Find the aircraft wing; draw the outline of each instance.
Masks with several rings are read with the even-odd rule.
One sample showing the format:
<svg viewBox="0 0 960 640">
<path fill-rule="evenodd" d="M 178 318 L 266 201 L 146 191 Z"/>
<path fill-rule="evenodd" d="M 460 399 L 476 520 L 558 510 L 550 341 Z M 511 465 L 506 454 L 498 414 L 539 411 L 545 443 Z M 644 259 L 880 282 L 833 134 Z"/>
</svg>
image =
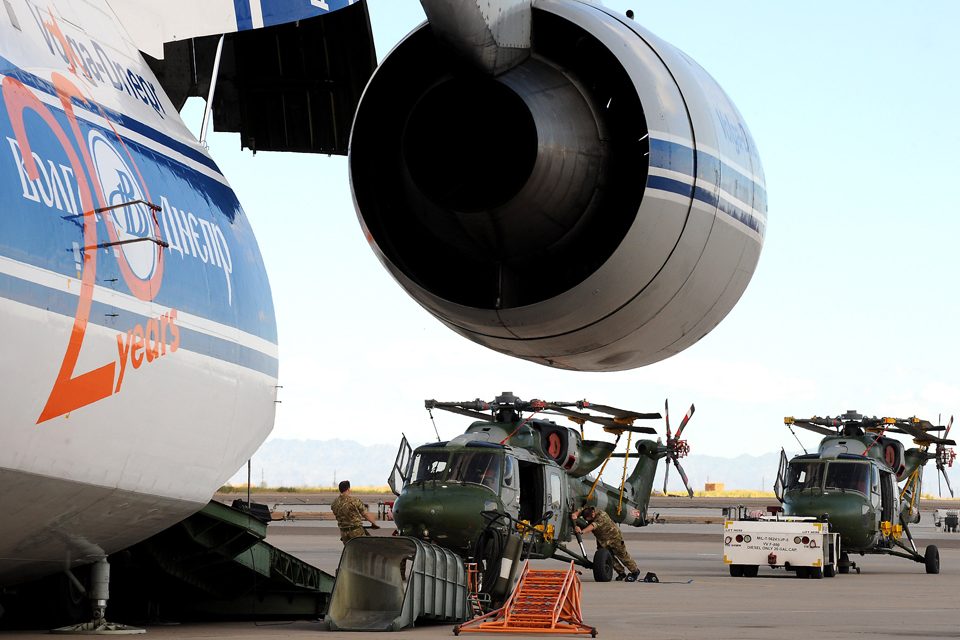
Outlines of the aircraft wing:
<svg viewBox="0 0 960 640">
<path fill-rule="evenodd" d="M 158 60 L 164 57 L 164 43 L 187 40 L 196 37 L 240 32 L 294 22 L 300 20 L 320 16 L 354 4 L 357 0 L 170 0 L 158 3 L 154 0 L 107 0 L 126 30 L 132 41 L 140 50 Z"/>
</svg>

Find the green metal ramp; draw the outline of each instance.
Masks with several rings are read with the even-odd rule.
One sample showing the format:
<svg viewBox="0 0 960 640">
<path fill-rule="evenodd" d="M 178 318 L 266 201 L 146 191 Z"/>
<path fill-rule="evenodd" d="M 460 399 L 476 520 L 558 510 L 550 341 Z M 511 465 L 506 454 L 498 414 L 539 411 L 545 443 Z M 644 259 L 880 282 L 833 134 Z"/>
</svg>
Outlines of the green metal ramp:
<svg viewBox="0 0 960 640">
<path fill-rule="evenodd" d="M 395 631 L 422 622 L 452 623 L 465 620 L 468 616 L 466 571 L 462 560 L 451 551 L 408 537 L 385 538 L 361 537 L 350 540 L 345 546 L 325 621 L 331 630 L 372 631 Z"/>
<path fill-rule="evenodd" d="M 177 619 L 277 619 L 318 618 L 325 613 L 334 582 L 332 576 L 265 542 L 267 525 L 245 511 L 212 501 L 203 510 L 125 552 L 123 557 L 111 558 L 115 578 L 121 579 L 128 589 L 111 589 L 116 593 L 126 592 L 128 605 L 138 610 L 144 600 L 152 605 L 160 604 L 165 617 Z"/>
</svg>

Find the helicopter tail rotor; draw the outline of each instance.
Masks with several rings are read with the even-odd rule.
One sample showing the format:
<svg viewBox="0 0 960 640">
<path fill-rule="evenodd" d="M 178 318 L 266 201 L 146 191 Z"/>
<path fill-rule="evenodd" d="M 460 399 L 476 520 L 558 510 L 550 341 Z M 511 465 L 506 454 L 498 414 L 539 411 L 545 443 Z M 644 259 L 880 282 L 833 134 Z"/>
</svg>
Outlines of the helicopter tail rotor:
<svg viewBox="0 0 960 640">
<path fill-rule="evenodd" d="M 666 466 L 664 478 L 664 495 L 666 495 L 671 462 L 676 467 L 689 497 L 693 497 L 694 493 L 689 484 L 688 478 L 679 462 L 681 458 L 686 457 L 690 451 L 688 441 L 679 439 L 695 411 L 695 406 L 692 404 L 677 429 L 676 433 L 671 435 L 669 424 L 668 406 L 665 402 L 665 407 L 667 418 Z"/>
<path fill-rule="evenodd" d="M 688 479 L 682 467 L 677 459 L 672 459 L 673 463 L 679 473 L 690 498 L 694 498 L 694 492 L 689 485 Z"/>
<path fill-rule="evenodd" d="M 668 460 L 665 466 L 664 482 L 663 487 L 663 495 L 666 496 L 668 491 L 668 485 L 670 470 L 670 464 Z"/>
<path fill-rule="evenodd" d="M 951 448 L 947 447 L 945 443 L 939 442 L 936 448 L 936 467 L 938 471 L 942 475 L 950 493 L 951 497 L 955 497 L 946 469 L 952 466 L 957 456 L 956 452 Z M 948 436 L 953 424 L 953 416 L 952 416 L 944 434 L 944 439 Z"/>
</svg>

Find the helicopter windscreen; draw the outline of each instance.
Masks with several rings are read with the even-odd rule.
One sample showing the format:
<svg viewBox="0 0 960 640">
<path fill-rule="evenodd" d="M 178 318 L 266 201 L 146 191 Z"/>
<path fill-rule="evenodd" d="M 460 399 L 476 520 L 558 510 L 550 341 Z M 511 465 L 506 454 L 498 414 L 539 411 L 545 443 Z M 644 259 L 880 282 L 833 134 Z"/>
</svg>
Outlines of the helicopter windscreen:
<svg viewBox="0 0 960 640">
<path fill-rule="evenodd" d="M 415 483 L 426 481 L 440 481 L 446 469 L 450 454 L 446 451 L 428 452 L 419 452 L 415 454 L 413 462 L 409 483 Z"/>
<path fill-rule="evenodd" d="M 859 492 L 866 495 L 868 490 L 871 468 L 869 464 L 862 464 L 846 462 L 831 462 L 827 470 L 826 479 L 826 489 L 850 490 Z"/>
<path fill-rule="evenodd" d="M 787 487 L 787 491 L 802 491 L 806 489 L 818 488 L 822 486 L 824 464 L 820 462 L 792 462 L 789 467 L 789 478 Z"/>
<path fill-rule="evenodd" d="M 499 494 L 501 462 L 500 455 L 486 452 L 458 452 L 453 455 L 450 465 L 450 471 L 446 482 L 455 482 L 480 484 Z"/>
</svg>

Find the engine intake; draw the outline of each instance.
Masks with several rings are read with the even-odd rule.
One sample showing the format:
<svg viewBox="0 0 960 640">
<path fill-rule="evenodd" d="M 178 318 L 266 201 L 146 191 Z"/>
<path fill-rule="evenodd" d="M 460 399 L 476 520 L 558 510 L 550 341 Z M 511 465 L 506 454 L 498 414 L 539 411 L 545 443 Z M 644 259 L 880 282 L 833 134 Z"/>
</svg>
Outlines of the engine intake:
<svg viewBox="0 0 960 640">
<path fill-rule="evenodd" d="M 676 50 L 637 27 L 591 4 L 547 1 L 533 11 L 531 56 L 496 78 L 483 73 L 437 40 L 427 23 L 413 32 L 388 56 L 369 83 L 357 113 L 351 138 L 350 173 L 358 214 L 375 251 L 400 284 L 424 307 L 460 334 L 501 352 L 557 367 L 592 370 L 626 369 L 663 359 L 701 338 L 732 308 L 752 275 L 762 243 L 766 207 L 759 161 L 741 117 L 712 78 Z M 725 172 L 737 183 L 723 191 Z"/>
</svg>

